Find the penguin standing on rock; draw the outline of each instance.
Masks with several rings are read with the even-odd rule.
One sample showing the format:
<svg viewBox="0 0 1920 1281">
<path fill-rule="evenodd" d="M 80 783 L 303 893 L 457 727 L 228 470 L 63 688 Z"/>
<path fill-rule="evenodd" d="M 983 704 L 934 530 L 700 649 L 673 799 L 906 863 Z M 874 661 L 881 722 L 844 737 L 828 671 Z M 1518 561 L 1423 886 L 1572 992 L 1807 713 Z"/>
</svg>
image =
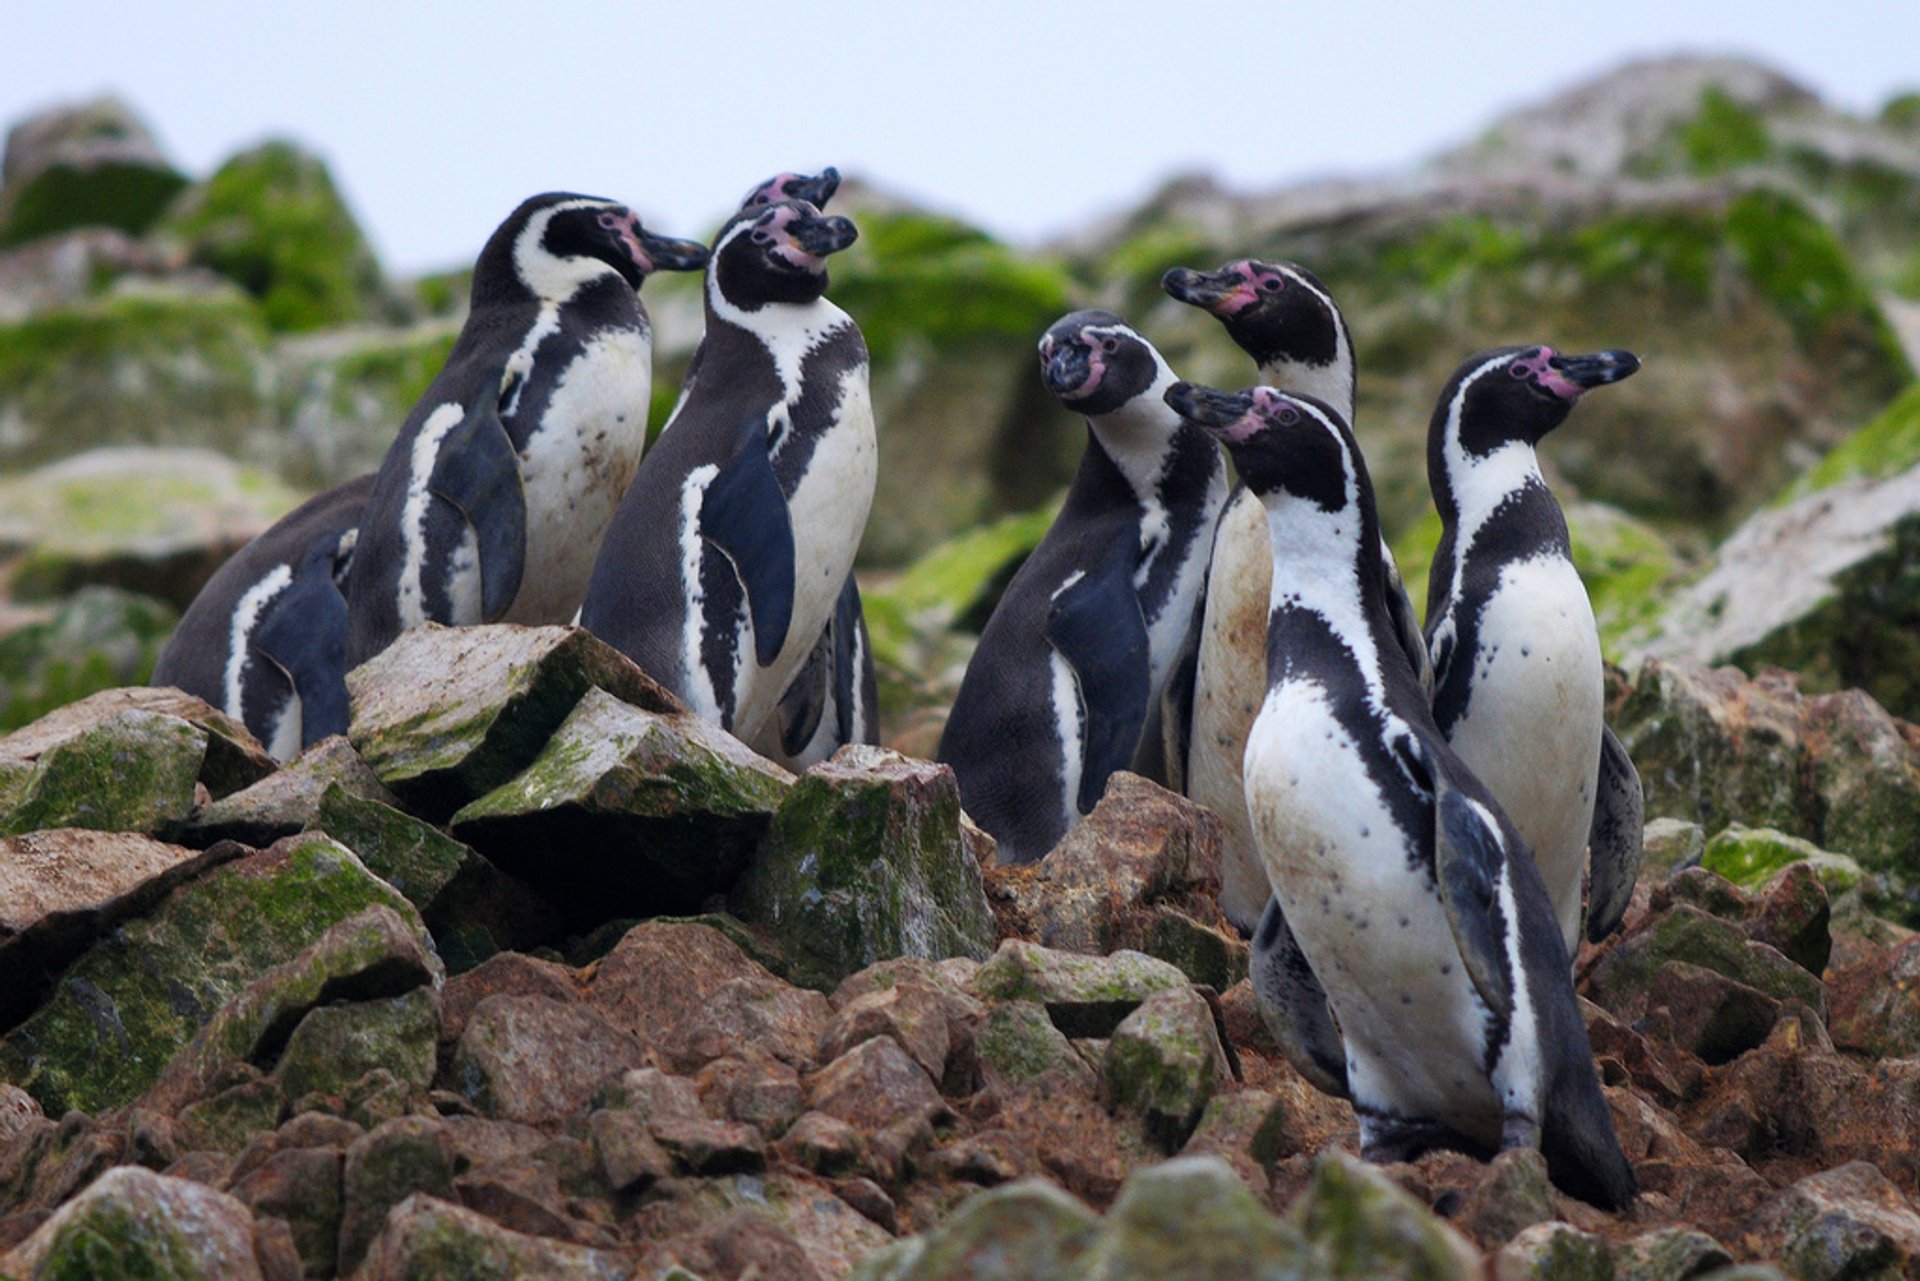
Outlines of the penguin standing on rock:
<svg viewBox="0 0 1920 1281">
<path fill-rule="evenodd" d="M 1264 510 L 1256 497 L 1241 485 L 1228 502 L 1213 543 L 1181 775 L 1184 793 L 1222 817 L 1223 831 L 1221 907 L 1231 922 L 1243 932 L 1253 932 L 1271 891 L 1253 839 L 1241 772 L 1246 743 L 1265 688 L 1267 611 L 1273 569 Z M 1176 300 L 1211 312 L 1256 364 L 1266 385 L 1320 398 L 1353 422 L 1356 363 L 1348 326 L 1327 288 L 1309 271 L 1292 263 L 1245 259 L 1206 273 L 1177 267 L 1164 275 L 1161 287 Z M 1424 642 L 1393 558 L 1383 541 L 1380 554 L 1398 641 L 1426 685 L 1432 683 Z"/>
<path fill-rule="evenodd" d="M 1027 864 L 1044 856 L 1101 797 L 1111 772 L 1129 766 L 1146 745 L 1151 713 L 1190 642 L 1212 534 L 1227 488 L 1219 448 L 1168 408 L 1163 396 L 1177 378 L 1154 347 L 1117 316 L 1103 311 L 1080 311 L 1056 321 L 1039 343 L 1044 382 L 1064 407 L 1087 417 L 1089 441 L 1060 515 L 1008 586 L 981 636 L 957 695 L 937 756 L 955 770 L 964 809 L 998 841 L 998 861 Z"/>
<path fill-rule="evenodd" d="M 1541 475 L 1535 449 L 1543 436 L 1564 421 L 1585 391 L 1629 377 L 1640 363 L 1624 350 L 1572 356 L 1533 345 L 1490 351 L 1468 358 L 1445 387 L 1430 423 L 1428 477 L 1444 527 L 1431 570 L 1427 634 L 1435 665 L 1434 717 L 1453 748 L 1499 800 L 1533 853 L 1570 955 L 1580 944 L 1583 873 L 1591 869 L 1586 935 L 1596 942 L 1616 928 L 1631 898 L 1641 859 L 1643 799 L 1639 778 L 1624 747 L 1605 724 L 1601 652 L 1590 600 L 1573 562 L 1565 517 Z"/>
<path fill-rule="evenodd" d="M 225 562 L 196 596 L 159 657 L 150 684 L 181 688 L 243 722 L 276 760 L 285 762 L 322 737 L 345 732 L 348 726 L 346 586 L 362 510 L 375 478 L 368 474 L 303 503 Z"/>
<path fill-rule="evenodd" d="M 828 257 L 855 242 L 855 224 L 802 200 L 780 200 L 736 212 L 717 237 L 705 282 L 706 328 L 696 379 L 634 479 L 598 556 L 581 613 L 581 624 L 631 657 L 701 714 L 751 743 L 760 738 L 839 607 L 873 497 L 877 452 L 864 341 L 854 320 L 826 298 Z"/>
<path fill-rule="evenodd" d="M 1312 1013 L 1293 1030 L 1331 1085 L 1352 1098 L 1367 1159 L 1391 1163 L 1438 1145 L 1485 1153 L 1538 1145 L 1557 1186 L 1609 1210 L 1627 1206 L 1637 1190 L 1599 1084 L 1558 926 L 1534 863 L 1502 809 L 1441 736 L 1389 611 L 1371 483 L 1352 431 L 1326 402 L 1260 387 L 1233 395 L 1182 384 L 1169 391 L 1169 403 L 1224 443 L 1267 514 L 1274 568 L 1269 620 L 1267 692 L 1249 741 L 1244 773 L 1254 830 L 1275 895 L 1260 933 L 1263 943 L 1282 942 L 1290 964 L 1266 972 L 1288 1010 Z"/>
<path fill-rule="evenodd" d="M 704 245 L 655 236 L 623 205 L 596 198 L 554 192 L 524 201 L 492 235 L 475 264 L 471 311 L 446 364 L 409 416 L 379 471 L 365 508 L 349 592 L 349 661 L 356 665 L 385 648 L 402 631 L 428 621 L 450 624 L 567 622 L 581 603 L 596 549 L 644 450 L 651 379 L 652 326 L 636 291 L 654 270 L 695 270 L 707 260 Z"/>
</svg>

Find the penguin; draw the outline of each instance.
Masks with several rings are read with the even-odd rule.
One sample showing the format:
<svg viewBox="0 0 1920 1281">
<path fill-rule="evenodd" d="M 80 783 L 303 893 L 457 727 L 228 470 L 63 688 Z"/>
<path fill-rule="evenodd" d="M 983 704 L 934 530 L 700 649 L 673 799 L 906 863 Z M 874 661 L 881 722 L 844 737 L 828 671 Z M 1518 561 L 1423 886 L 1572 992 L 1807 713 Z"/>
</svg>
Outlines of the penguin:
<svg viewBox="0 0 1920 1281">
<path fill-rule="evenodd" d="M 410 414 L 384 460 L 366 503 L 349 591 L 349 662 L 357 665 L 386 647 L 402 631 L 428 621 L 462 626 L 484 622 L 565 623 L 581 603 L 594 554 L 644 450 L 651 378 L 651 326 L 637 290 L 655 270 L 694 270 L 707 260 L 704 245 L 656 236 L 626 207 L 607 199 L 551 192 L 525 200 L 492 234 L 475 264 L 470 313 L 442 370 Z"/>
<path fill-rule="evenodd" d="M 150 684 L 181 688 L 244 723 L 275 759 L 284 763 L 321 738 L 346 732 L 348 724 L 346 587 L 362 511 L 375 478 L 367 474 L 303 503 L 228 559 L 195 597 L 159 657 Z"/>
<path fill-rule="evenodd" d="M 1630 899 L 1641 861 L 1643 798 L 1638 774 L 1619 739 L 1605 725 L 1601 648 L 1589 597 L 1572 561 L 1567 524 L 1540 471 L 1536 451 L 1540 439 L 1565 420 L 1584 392 L 1631 376 L 1640 362 L 1625 350 L 1570 356 L 1540 345 L 1486 351 L 1469 358 L 1446 384 L 1430 422 L 1428 478 L 1443 525 L 1430 576 L 1427 637 L 1435 664 L 1434 717 L 1454 750 L 1501 802 L 1538 864 L 1570 955 L 1581 938 L 1583 873 L 1591 872 L 1585 935 L 1596 943 L 1617 927 Z"/>
<path fill-rule="evenodd" d="M 1456 1147 L 1484 1157 L 1496 1150 L 1537 1145 L 1562 1190 L 1610 1210 L 1626 1207 L 1637 1191 L 1602 1092 L 1552 906 L 1530 855 L 1498 802 L 1448 746 L 1395 632 L 1379 552 L 1378 518 L 1365 461 L 1346 421 L 1324 401 L 1262 387 L 1231 394 L 1181 383 L 1168 391 L 1169 404 L 1224 443 L 1267 514 L 1274 569 L 1269 619 L 1267 691 L 1248 744 L 1244 775 L 1255 834 L 1275 894 L 1263 935 L 1262 993 L 1280 987 L 1293 1009 L 1325 1008 L 1296 1034 L 1320 1045 L 1323 1071 L 1353 1099 L 1364 1157 L 1379 1162 L 1406 1160 L 1433 1146 Z M 1302 975 L 1271 963 L 1292 954 Z"/>
<path fill-rule="evenodd" d="M 850 743 L 878 745 L 877 678 L 857 582 L 850 571 L 827 626 L 778 704 L 778 713 L 749 745 L 758 753 L 797 773 L 831 756 L 840 747 Z M 789 199 L 803 199 L 822 211 L 839 187 L 840 175 L 831 165 L 817 175 L 782 173 L 756 186 L 741 200 L 741 211 Z M 695 349 L 683 389 L 683 398 L 695 383 L 705 343 Z"/>
<path fill-rule="evenodd" d="M 864 339 L 852 318 L 826 298 L 829 256 L 852 245 L 858 233 L 851 220 L 824 215 L 808 201 L 788 199 L 750 206 L 725 223 L 715 242 L 705 281 L 706 329 L 698 377 L 643 463 L 618 510 L 594 567 L 581 614 L 581 624 L 632 658 L 700 714 L 748 742 L 756 742 L 842 604 L 874 491 L 877 452 Z"/>
<path fill-rule="evenodd" d="M 998 842 L 997 860 L 1011 865 L 1042 858 L 1101 797 L 1112 771 L 1128 767 L 1141 752 L 1151 714 L 1192 635 L 1213 529 L 1226 495 L 1225 466 L 1219 450 L 1204 433 L 1185 424 L 1163 399 L 1177 378 L 1157 349 L 1119 317 L 1105 310 L 1070 313 L 1048 329 L 1039 344 L 1043 382 L 1064 407 L 1087 418 L 1088 442 L 1059 516 L 1003 593 L 968 664 L 936 756 L 955 770 L 964 809 Z"/>
<path fill-rule="evenodd" d="M 1241 772 L 1247 739 L 1265 687 L 1266 619 L 1272 572 L 1264 509 L 1244 485 L 1236 488 L 1219 523 L 1212 550 L 1186 731 L 1172 717 L 1169 754 L 1183 759 L 1184 793 L 1223 819 L 1221 909 L 1242 933 L 1254 932 L 1270 892 L 1253 840 Z M 1356 362 L 1348 324 L 1328 289 L 1307 269 L 1289 262 L 1242 259 L 1209 273 L 1175 267 L 1162 278 L 1162 288 L 1176 300 L 1210 312 L 1254 361 L 1265 384 L 1321 398 L 1353 422 Z M 1417 619 L 1390 551 L 1383 541 L 1380 552 L 1397 639 L 1427 686 L 1432 677 Z"/>
</svg>

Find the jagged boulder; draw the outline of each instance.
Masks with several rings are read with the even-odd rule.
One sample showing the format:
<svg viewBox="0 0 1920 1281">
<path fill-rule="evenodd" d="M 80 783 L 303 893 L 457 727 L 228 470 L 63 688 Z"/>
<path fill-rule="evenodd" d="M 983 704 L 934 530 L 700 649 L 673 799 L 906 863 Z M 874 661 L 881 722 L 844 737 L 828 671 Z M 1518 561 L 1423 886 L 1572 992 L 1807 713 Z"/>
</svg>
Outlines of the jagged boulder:
<svg viewBox="0 0 1920 1281">
<path fill-rule="evenodd" d="M 1106 1089 L 1117 1104 L 1139 1115 L 1148 1135 L 1170 1152 L 1179 1149 L 1191 1135 L 1215 1090 L 1232 1076 L 1231 1062 L 1216 1030 L 1215 1016 L 1205 999 L 1191 989 L 1177 989 L 1151 994 L 1115 1028 L 1108 1044 L 1104 1067 Z"/>
<path fill-rule="evenodd" d="M 1121 951 L 1109 956 L 1096 957 L 1058 951 L 1010 938 L 982 965 L 971 986 L 974 994 L 989 1001 L 1034 1000 L 1043 1005 L 1054 1022 L 1069 1036 L 1107 1037 L 1144 1001 L 1156 993 L 1187 988 L 1186 976 L 1172 965 L 1137 952 Z"/>
<path fill-rule="evenodd" d="M 164 158 L 150 130 L 124 102 L 109 96 L 44 112 L 15 125 L 7 135 L 4 160 L 0 165 L 0 248 L 77 227 L 106 226 L 137 234 L 146 231 L 189 180 Z"/>
<path fill-rule="evenodd" d="M 317 742 L 279 770 L 256 783 L 195 810 L 177 833 L 183 842 L 205 846 L 226 839 L 261 847 L 305 829 L 315 819 L 324 796 L 336 786 L 349 795 L 391 805 L 394 798 L 372 773 L 343 736 L 335 735 Z"/>
<path fill-rule="evenodd" d="M 0 732 L 17 728 L 57 708 L 104 689 L 145 683 L 178 619 L 173 609 L 156 600 L 108 587 L 87 587 L 56 604 L 48 615 L 31 620 L 0 635 Z"/>
<path fill-rule="evenodd" d="M 0 1258 L 0 1274 L 28 1281 L 48 1281 L 68 1277 L 141 1277 L 193 1278 L 197 1281 L 261 1281 L 261 1272 L 255 1255 L 253 1218 L 246 1205 L 231 1196 L 189 1180 L 172 1178 L 135 1166 L 122 1166 L 107 1172 L 45 1222 L 24 1242 Z"/>
</svg>

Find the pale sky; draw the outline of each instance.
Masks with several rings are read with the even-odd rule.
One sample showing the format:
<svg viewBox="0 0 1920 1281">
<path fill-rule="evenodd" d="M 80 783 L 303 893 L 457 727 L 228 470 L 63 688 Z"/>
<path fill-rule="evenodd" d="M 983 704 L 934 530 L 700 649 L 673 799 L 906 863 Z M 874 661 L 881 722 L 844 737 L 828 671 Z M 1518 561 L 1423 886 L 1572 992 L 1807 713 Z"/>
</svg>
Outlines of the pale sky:
<svg viewBox="0 0 1920 1281">
<path fill-rule="evenodd" d="M 1207 169 L 1235 188 L 1266 189 L 1300 177 L 1388 172 L 1474 136 L 1495 117 L 1632 58 L 1680 51 L 1756 55 L 1851 110 L 1870 111 L 1895 91 L 1920 86 L 1920 3 L 1783 0 L 1627 0 L 1581 5 L 1453 0 L 1422 4 L 1284 0 L 881 3 L 808 0 L 623 4 L 550 0 L 428 5 L 213 0 L 193 4 L 79 0 L 56 6 L 13 2 L 5 19 L 0 118 L 10 124 L 37 108 L 113 90 L 142 112 L 171 158 L 198 177 L 236 150 L 270 136 L 290 136 L 324 155 L 390 270 L 410 272 L 460 264 L 523 196 L 557 187 L 623 199 L 666 234 L 701 235 L 754 183 L 782 169 L 839 168 L 1028 242 L 1137 201 L 1169 173 Z"/>
</svg>

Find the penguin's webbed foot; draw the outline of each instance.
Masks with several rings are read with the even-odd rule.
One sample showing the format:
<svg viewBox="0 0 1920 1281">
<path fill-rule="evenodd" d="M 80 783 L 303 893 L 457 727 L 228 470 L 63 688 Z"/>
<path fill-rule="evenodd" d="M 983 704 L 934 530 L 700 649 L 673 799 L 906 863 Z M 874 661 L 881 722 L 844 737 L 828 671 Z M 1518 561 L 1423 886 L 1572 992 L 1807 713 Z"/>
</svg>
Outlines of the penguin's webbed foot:
<svg viewBox="0 0 1920 1281">
<path fill-rule="evenodd" d="M 1534 1118 L 1523 1114 L 1510 1114 L 1504 1119 L 1500 1147 L 1502 1151 L 1524 1148 L 1538 1149 L 1540 1145 L 1540 1131 L 1538 1123 Z"/>
<path fill-rule="evenodd" d="M 1426 1119 L 1368 1113 L 1360 1116 L 1361 1153 L 1364 1159 L 1375 1164 L 1391 1164 L 1413 1160 L 1431 1150 L 1440 1149 L 1459 1151 L 1483 1160 L 1491 1156 L 1485 1145 L 1440 1122 Z"/>
</svg>

